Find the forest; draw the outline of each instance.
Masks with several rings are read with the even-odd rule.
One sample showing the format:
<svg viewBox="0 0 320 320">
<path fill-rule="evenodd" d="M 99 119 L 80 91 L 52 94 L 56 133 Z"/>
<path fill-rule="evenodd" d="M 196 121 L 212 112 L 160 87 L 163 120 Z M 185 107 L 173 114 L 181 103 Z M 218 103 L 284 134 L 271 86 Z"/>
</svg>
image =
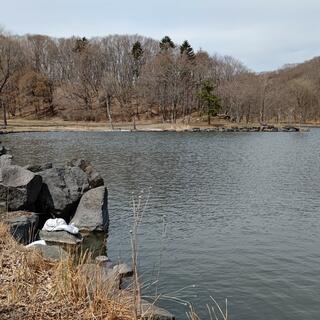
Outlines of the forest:
<svg viewBox="0 0 320 320">
<path fill-rule="evenodd" d="M 210 124 L 211 117 L 220 117 L 236 123 L 310 123 L 320 121 L 320 57 L 300 64 L 284 66 L 277 71 L 258 73 L 249 70 L 243 63 L 232 57 L 209 53 L 203 50 L 195 51 L 187 40 L 180 44 L 175 43 L 168 35 L 159 41 L 138 35 L 111 35 L 104 37 L 88 39 L 84 37 L 54 38 L 43 35 L 14 36 L 2 31 L 0 35 L 0 104 L 5 125 L 9 118 L 21 117 L 29 119 L 39 119 L 57 117 L 65 120 L 90 121 L 126 122 L 153 119 L 157 121 L 174 123 L 178 120 L 188 124 L 193 116 L 201 117 Z"/>
</svg>

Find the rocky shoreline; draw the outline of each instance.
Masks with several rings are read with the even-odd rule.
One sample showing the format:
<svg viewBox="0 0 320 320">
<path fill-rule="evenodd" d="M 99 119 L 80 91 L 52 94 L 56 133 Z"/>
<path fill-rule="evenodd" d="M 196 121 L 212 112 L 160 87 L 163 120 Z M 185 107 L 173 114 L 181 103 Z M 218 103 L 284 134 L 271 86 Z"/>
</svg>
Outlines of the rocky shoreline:
<svg viewBox="0 0 320 320">
<path fill-rule="evenodd" d="M 29 132 L 307 132 L 312 125 L 305 125 L 301 126 L 296 124 L 292 125 L 286 124 L 287 125 L 257 124 L 246 125 L 238 124 L 240 125 L 232 124 L 217 124 L 210 126 L 204 124 L 190 125 L 164 123 L 166 124 L 138 124 L 135 129 L 131 123 L 115 125 L 113 129 L 107 126 L 94 123 L 83 123 L 79 124 L 73 123 L 62 123 L 51 125 L 47 122 L 43 123 L 39 120 L 38 122 L 32 122 L 31 124 L 25 122 L 14 124 L 0 130 L 0 134 L 24 133 Z"/>
<path fill-rule="evenodd" d="M 85 249 L 89 249 L 92 255 L 91 260 L 83 266 L 83 272 L 89 279 L 98 266 L 101 273 L 100 277 L 102 282 L 107 283 L 111 281 L 116 287 L 121 288 L 122 278 L 132 276 L 132 269 L 126 265 L 121 263 L 113 264 L 107 256 L 106 245 L 109 226 L 108 197 L 108 190 L 102 177 L 87 160 L 79 159 L 73 159 L 63 166 L 55 166 L 51 163 L 41 164 L 34 164 L 23 167 L 14 164 L 14 158 L 6 147 L 0 146 L 0 196 L 1 222 L 7 224 L 13 237 L 28 248 L 35 249 L 42 253 L 43 258 L 49 261 L 57 261 L 67 258 L 71 255 L 75 257 Z M 149 319 L 174 319 L 174 315 L 144 300 L 142 304 Z M 91 236 L 95 237 L 95 241 L 90 241 Z"/>
<path fill-rule="evenodd" d="M 238 127 L 239 126 L 227 127 L 223 127 L 207 128 L 201 129 L 203 128 L 194 128 L 186 130 L 184 131 L 199 132 L 304 132 L 308 131 L 308 129 L 295 126 L 288 126 L 290 125 L 279 127 L 272 125 L 265 125 L 263 126 L 248 126 L 242 127 L 244 126 Z"/>
</svg>

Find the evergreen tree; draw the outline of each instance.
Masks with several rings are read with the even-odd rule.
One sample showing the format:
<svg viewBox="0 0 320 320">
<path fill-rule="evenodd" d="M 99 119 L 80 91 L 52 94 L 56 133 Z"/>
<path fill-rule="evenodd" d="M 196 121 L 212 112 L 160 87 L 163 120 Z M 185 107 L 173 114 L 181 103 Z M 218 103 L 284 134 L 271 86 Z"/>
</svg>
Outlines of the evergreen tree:
<svg viewBox="0 0 320 320">
<path fill-rule="evenodd" d="M 142 60 L 144 52 L 141 44 L 140 41 L 136 41 L 133 45 L 131 53 L 133 57 L 134 61 L 134 71 L 133 71 L 136 78 L 138 78 L 140 73 L 140 69 L 142 64 Z"/>
<path fill-rule="evenodd" d="M 165 36 L 160 42 L 159 45 L 161 50 L 167 51 L 168 49 L 173 48 L 171 49 L 175 48 L 175 44 L 174 43 L 169 36 Z"/>
<path fill-rule="evenodd" d="M 180 47 L 180 51 L 181 55 L 186 54 L 189 59 L 194 59 L 195 57 L 194 51 L 193 49 L 187 40 L 186 39 Z"/>
<path fill-rule="evenodd" d="M 80 38 L 76 39 L 74 48 L 73 49 L 74 52 L 82 52 L 87 46 L 89 41 L 88 41 L 86 37 L 82 37 L 84 38 Z"/>
<path fill-rule="evenodd" d="M 200 101 L 204 107 L 205 107 L 208 118 L 208 123 L 210 126 L 210 122 L 211 116 L 216 116 L 220 108 L 220 101 L 219 99 L 214 93 L 215 86 L 211 80 L 206 80 L 202 82 L 202 85 L 200 90 L 198 94 Z"/>
<path fill-rule="evenodd" d="M 133 45 L 132 50 L 131 52 L 133 57 L 135 61 L 140 61 L 142 57 L 144 52 L 142 48 L 142 46 L 140 42 L 141 41 L 136 41 Z"/>
</svg>

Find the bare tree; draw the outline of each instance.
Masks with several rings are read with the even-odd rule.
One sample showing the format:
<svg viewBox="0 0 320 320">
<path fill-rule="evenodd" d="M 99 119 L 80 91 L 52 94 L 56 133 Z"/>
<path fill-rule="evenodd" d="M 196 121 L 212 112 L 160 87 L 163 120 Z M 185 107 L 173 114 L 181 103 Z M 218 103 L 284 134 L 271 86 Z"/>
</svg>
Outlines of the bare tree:
<svg viewBox="0 0 320 320">
<path fill-rule="evenodd" d="M 7 36 L 3 34 L 0 34 L 0 102 L 3 109 L 3 123 L 6 128 L 7 124 L 7 116 L 6 103 L 4 95 L 4 92 L 8 83 L 10 79 L 14 74 L 20 70 L 23 64 L 22 53 L 19 44 L 16 40 L 11 37 Z"/>
</svg>

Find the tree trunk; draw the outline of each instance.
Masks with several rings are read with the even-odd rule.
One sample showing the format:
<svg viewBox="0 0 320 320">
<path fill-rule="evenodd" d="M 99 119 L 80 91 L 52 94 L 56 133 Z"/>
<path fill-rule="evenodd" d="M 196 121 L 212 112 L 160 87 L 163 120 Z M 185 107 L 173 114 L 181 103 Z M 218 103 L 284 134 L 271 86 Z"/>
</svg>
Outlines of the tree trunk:
<svg viewBox="0 0 320 320">
<path fill-rule="evenodd" d="M 133 120 L 133 130 L 136 130 L 136 118 L 134 115 Z"/>
<path fill-rule="evenodd" d="M 7 119 L 6 106 L 4 102 L 2 100 L 1 102 L 3 110 L 3 125 L 5 129 L 7 126 Z"/>
<path fill-rule="evenodd" d="M 112 120 L 111 112 L 110 108 L 111 104 L 111 97 L 112 96 L 108 95 L 106 101 L 106 108 L 107 114 L 109 121 L 110 126 L 113 132 L 114 128 Z"/>
</svg>

